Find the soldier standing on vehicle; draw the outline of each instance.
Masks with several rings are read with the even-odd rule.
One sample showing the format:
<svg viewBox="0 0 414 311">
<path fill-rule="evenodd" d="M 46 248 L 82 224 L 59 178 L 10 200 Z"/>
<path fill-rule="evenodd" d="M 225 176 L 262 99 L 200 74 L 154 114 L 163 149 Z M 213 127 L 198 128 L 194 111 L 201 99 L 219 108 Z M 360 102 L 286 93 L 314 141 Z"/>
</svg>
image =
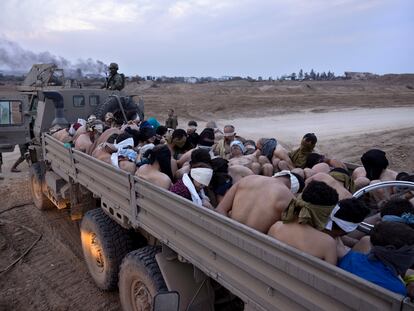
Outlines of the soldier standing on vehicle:
<svg viewBox="0 0 414 311">
<path fill-rule="evenodd" d="M 106 82 L 102 88 L 105 88 L 109 90 L 122 90 L 124 87 L 124 79 L 123 75 L 117 72 L 119 68 L 117 63 L 111 63 L 109 67 L 109 71 L 110 73 L 109 77 L 106 78 Z"/>
</svg>

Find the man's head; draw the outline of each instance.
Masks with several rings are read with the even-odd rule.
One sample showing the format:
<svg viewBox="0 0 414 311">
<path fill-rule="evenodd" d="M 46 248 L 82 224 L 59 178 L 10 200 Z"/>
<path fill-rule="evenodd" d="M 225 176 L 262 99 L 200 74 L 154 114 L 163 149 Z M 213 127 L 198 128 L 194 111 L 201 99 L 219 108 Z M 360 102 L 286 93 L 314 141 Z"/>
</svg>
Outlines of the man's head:
<svg viewBox="0 0 414 311">
<path fill-rule="evenodd" d="M 174 115 L 174 109 L 169 109 L 168 112 L 168 116 L 171 117 Z"/>
<path fill-rule="evenodd" d="M 149 127 L 144 127 L 140 128 L 139 133 L 139 138 L 138 138 L 141 143 L 152 143 L 154 142 L 156 133 L 154 128 L 151 126 L 147 126 Z"/>
<path fill-rule="evenodd" d="M 235 129 L 233 125 L 227 125 L 225 126 L 224 127 L 224 138 L 225 142 L 229 143 L 233 141 L 235 138 Z"/>
<path fill-rule="evenodd" d="M 190 166 L 196 165 L 200 163 L 204 163 L 208 165 L 211 165 L 211 158 L 210 154 L 207 150 L 199 148 L 198 149 L 194 149 L 191 154 Z"/>
<path fill-rule="evenodd" d="M 113 74 L 117 73 L 117 71 L 119 68 L 117 63 L 110 63 L 109 68 L 110 73 Z"/>
<path fill-rule="evenodd" d="M 197 191 L 199 191 L 205 187 L 208 187 L 212 178 L 213 174 L 213 170 L 210 165 L 209 165 L 205 163 L 198 163 L 194 165 L 191 165 L 190 174 L 189 174 L 191 177 L 194 185 Z"/>
<path fill-rule="evenodd" d="M 396 198 L 394 199 L 388 200 L 383 206 L 380 211 L 381 217 L 388 215 L 399 216 L 400 216 L 404 213 L 410 213 L 414 215 L 414 207 L 410 202 L 409 200 L 400 198 Z"/>
<path fill-rule="evenodd" d="M 244 144 L 244 145 L 246 149 L 245 155 L 246 153 L 246 155 L 254 153 L 256 150 L 256 145 L 254 141 L 252 140 L 246 140 Z"/>
<path fill-rule="evenodd" d="M 370 180 L 374 180 L 379 179 L 383 171 L 387 168 L 389 163 L 387 159 L 384 151 L 377 149 L 371 149 L 362 155 L 361 160 L 366 172 L 366 177 Z"/>
<path fill-rule="evenodd" d="M 301 148 L 311 152 L 314 148 L 317 142 L 317 138 L 315 134 L 313 133 L 308 133 L 304 135 L 301 142 Z"/>
<path fill-rule="evenodd" d="M 109 126 L 111 126 L 114 121 L 115 121 L 115 117 L 114 117 L 113 113 L 109 112 L 108 111 L 105 115 L 104 119 L 106 124 Z"/>
<path fill-rule="evenodd" d="M 206 123 L 205 127 L 208 128 L 216 129 L 217 127 L 217 125 L 215 121 L 210 121 Z"/>
<path fill-rule="evenodd" d="M 370 211 L 361 200 L 354 198 L 350 198 L 346 199 L 340 200 L 336 206 L 331 213 L 330 219 L 326 227 L 331 235 L 335 236 L 341 236 L 351 232 L 357 229 L 358 225 L 367 217 Z"/>
<path fill-rule="evenodd" d="M 305 165 L 305 168 L 311 168 L 315 165 L 324 162 L 325 158 L 324 156 L 317 153 L 310 153 L 307 157 Z"/>
<path fill-rule="evenodd" d="M 238 140 L 234 140 L 230 143 L 231 153 L 231 157 L 239 157 L 243 155 L 246 150 L 246 149 L 243 144 L 239 141 Z"/>
<path fill-rule="evenodd" d="M 215 140 L 214 130 L 211 128 L 206 128 L 200 133 L 198 143 L 199 147 L 200 146 L 210 147 L 214 145 L 214 138 Z"/>
<path fill-rule="evenodd" d="M 192 120 L 188 122 L 187 131 L 188 134 L 191 134 L 196 132 L 197 128 L 198 125 L 196 121 Z"/>
<path fill-rule="evenodd" d="M 178 148 L 182 148 L 185 146 L 187 139 L 187 134 L 185 130 L 181 129 L 177 129 L 172 133 L 171 140 L 172 144 L 176 147 Z"/>
<path fill-rule="evenodd" d="M 370 238 L 372 245 L 377 246 L 393 246 L 397 249 L 402 247 L 406 245 L 414 245 L 414 230 L 405 224 L 385 221 L 386 222 L 380 222 L 374 226 L 370 233 Z"/>
<path fill-rule="evenodd" d="M 283 170 L 273 175 L 273 177 L 280 177 L 289 178 L 290 182 L 290 188 L 292 193 L 295 194 L 302 192 L 304 188 L 305 184 L 303 177 L 296 173 L 287 170 Z"/>
<path fill-rule="evenodd" d="M 318 181 L 311 181 L 304 189 L 302 195 L 302 199 L 307 202 L 316 205 L 321 205 L 326 206 L 335 205 L 338 201 L 338 195 L 337 191 L 333 188 L 327 185 L 326 183 Z"/>
<path fill-rule="evenodd" d="M 156 162 L 159 164 L 160 170 L 163 173 L 169 176 L 172 181 L 173 177 L 171 167 L 171 154 L 170 150 L 167 145 L 159 145 L 147 151 L 144 155 L 144 157 L 148 158 L 150 164 L 154 164 L 152 163 Z"/>
<path fill-rule="evenodd" d="M 393 269 L 396 274 L 403 276 L 409 267 L 410 268 L 414 263 L 414 230 L 406 224 L 395 222 L 384 221 L 377 223 L 370 233 L 370 239 L 372 246 L 370 256 L 374 256 L 385 264 L 390 268 Z"/>
</svg>

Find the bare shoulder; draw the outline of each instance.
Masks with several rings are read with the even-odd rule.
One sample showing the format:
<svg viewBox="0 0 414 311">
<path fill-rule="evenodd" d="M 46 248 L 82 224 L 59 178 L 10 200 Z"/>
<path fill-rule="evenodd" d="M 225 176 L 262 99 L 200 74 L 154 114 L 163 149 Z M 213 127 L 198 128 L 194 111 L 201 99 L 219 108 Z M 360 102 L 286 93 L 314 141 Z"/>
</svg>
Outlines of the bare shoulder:
<svg viewBox="0 0 414 311">
<path fill-rule="evenodd" d="M 270 228 L 268 232 L 268 235 L 275 237 L 276 237 L 279 231 L 280 230 L 282 229 L 284 225 L 282 221 L 277 221 L 277 222 L 273 224 Z"/>
</svg>

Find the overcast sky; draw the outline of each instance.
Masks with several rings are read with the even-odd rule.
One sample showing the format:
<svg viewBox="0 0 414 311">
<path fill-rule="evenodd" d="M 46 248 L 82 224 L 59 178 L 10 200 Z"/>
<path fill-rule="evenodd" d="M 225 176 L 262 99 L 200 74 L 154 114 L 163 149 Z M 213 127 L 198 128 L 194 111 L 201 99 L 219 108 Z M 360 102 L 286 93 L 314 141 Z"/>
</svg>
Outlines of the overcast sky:
<svg viewBox="0 0 414 311">
<path fill-rule="evenodd" d="M 341 75 L 344 71 L 367 71 L 380 74 L 389 73 L 414 73 L 414 0 L 202 0 L 84 0 L 80 1 L 42 0 L 0 0 L 0 51 L 5 42 L 11 42 L 20 48 L 19 53 L 30 51 L 36 55 L 46 51 L 75 63 L 79 59 L 91 59 L 118 63 L 121 71 L 128 75 L 211 76 L 232 75 L 274 77 L 302 70 L 331 71 Z M 0 60 L 0 68 L 27 65 L 19 60 L 14 65 L 4 64 L 10 61 Z"/>
</svg>

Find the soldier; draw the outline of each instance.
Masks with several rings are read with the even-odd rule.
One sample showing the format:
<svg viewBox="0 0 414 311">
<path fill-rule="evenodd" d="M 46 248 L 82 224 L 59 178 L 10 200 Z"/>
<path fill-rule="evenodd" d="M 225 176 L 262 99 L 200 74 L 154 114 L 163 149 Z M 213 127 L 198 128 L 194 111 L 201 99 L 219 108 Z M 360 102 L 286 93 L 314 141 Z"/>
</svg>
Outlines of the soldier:
<svg viewBox="0 0 414 311">
<path fill-rule="evenodd" d="M 117 63 L 111 63 L 109 67 L 110 74 L 103 88 L 105 88 L 109 90 L 122 90 L 124 86 L 124 79 L 122 75 L 117 72 L 119 68 Z"/>
</svg>

